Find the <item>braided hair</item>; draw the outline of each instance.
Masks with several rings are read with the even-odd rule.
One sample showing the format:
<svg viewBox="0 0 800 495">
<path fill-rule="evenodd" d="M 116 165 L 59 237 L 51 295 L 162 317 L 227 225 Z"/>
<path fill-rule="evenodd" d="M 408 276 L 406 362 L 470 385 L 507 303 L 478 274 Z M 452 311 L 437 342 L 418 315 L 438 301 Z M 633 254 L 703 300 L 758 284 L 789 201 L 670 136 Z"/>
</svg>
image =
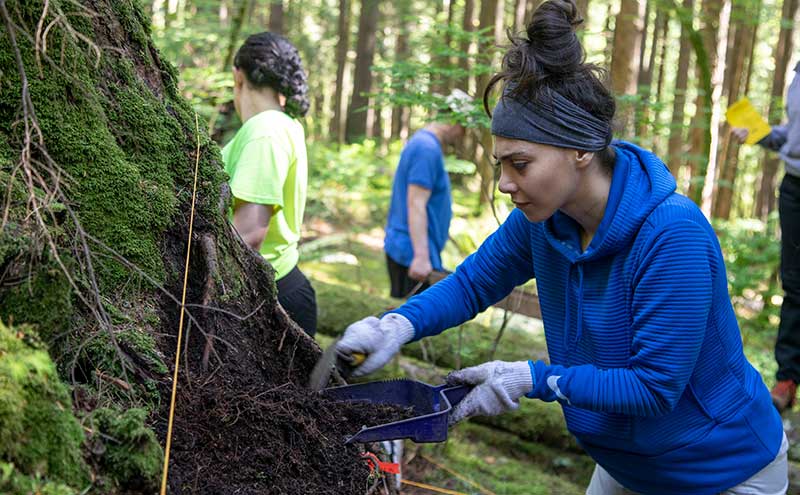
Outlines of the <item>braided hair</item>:
<svg viewBox="0 0 800 495">
<path fill-rule="evenodd" d="M 249 36 L 236 53 L 233 64 L 237 69 L 242 70 L 248 82 L 255 88 L 269 87 L 286 97 L 285 112 L 295 118 L 304 116 L 309 108 L 308 88 L 307 79 L 298 51 L 285 37 L 271 32 L 263 32 Z"/>
</svg>

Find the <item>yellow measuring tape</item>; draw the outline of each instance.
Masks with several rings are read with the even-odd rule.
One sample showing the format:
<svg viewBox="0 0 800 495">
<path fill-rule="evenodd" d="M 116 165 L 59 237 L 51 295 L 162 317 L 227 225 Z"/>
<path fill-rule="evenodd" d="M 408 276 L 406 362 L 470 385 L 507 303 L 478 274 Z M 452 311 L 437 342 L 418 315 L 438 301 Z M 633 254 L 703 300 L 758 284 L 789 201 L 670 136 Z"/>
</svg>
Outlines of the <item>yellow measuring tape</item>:
<svg viewBox="0 0 800 495">
<path fill-rule="evenodd" d="M 482 494 L 487 495 L 496 495 L 495 493 L 475 482 L 466 477 L 443 465 L 432 458 L 420 452 L 418 455 L 438 468 L 454 476 L 464 482 L 478 489 Z"/>
<path fill-rule="evenodd" d="M 170 455 L 171 441 L 178 377 L 180 353 L 185 310 L 185 302 L 188 279 L 191 244 L 196 195 L 200 153 L 199 124 L 197 115 L 195 112 L 196 136 L 197 144 L 191 207 L 189 229 L 183 286 L 176 353 L 169 414 L 162 479 L 160 493 L 162 495 L 166 495 L 167 480 Z"/>
<path fill-rule="evenodd" d="M 418 482 L 411 481 L 406 479 L 402 479 L 401 482 L 403 484 L 425 489 L 439 493 L 447 494 L 452 495 L 468 495 L 465 493 L 437 487 L 430 485 Z"/>
</svg>

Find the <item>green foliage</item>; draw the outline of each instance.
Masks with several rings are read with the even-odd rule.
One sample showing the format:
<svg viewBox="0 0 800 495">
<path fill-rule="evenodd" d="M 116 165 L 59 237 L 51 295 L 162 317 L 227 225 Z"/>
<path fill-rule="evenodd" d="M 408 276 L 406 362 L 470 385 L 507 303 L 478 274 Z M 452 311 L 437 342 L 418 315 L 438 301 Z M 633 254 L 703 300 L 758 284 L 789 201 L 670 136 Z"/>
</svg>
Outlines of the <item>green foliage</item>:
<svg viewBox="0 0 800 495">
<path fill-rule="evenodd" d="M 14 464 L 0 461 L 0 492 L 9 495 L 28 495 L 32 494 L 43 495 L 76 495 L 77 491 L 63 484 L 46 480 L 42 478 L 40 474 L 29 475 L 23 474 L 18 470 Z"/>
<path fill-rule="evenodd" d="M 490 120 L 483 110 L 481 99 L 482 95 L 476 95 L 473 105 L 450 105 L 446 94 L 439 94 L 436 89 L 459 88 L 471 76 L 476 77 L 493 72 L 492 59 L 497 50 L 491 48 L 477 55 L 465 53 L 459 48 L 462 42 L 475 43 L 479 46 L 491 46 L 494 40 L 488 30 L 469 32 L 456 25 L 442 25 L 412 42 L 410 52 L 415 55 L 407 59 L 376 65 L 373 69 L 384 76 L 381 80 L 383 85 L 379 92 L 375 94 L 377 103 L 387 105 L 405 107 L 420 107 L 437 120 L 454 123 L 473 128 L 489 128 Z M 461 59 L 470 60 L 470 70 L 466 71 L 454 62 Z M 450 46 L 442 42 L 443 38 L 452 40 Z"/>
<path fill-rule="evenodd" d="M 104 473 L 113 480 L 116 487 L 137 488 L 147 492 L 156 492 L 163 461 L 163 452 L 154 432 L 145 425 L 146 410 L 135 408 L 122 411 L 112 408 L 100 408 L 93 411 L 86 420 L 92 431 L 89 441 L 91 451 L 96 455 Z"/>
<path fill-rule="evenodd" d="M 776 237 L 777 214 L 774 214 L 768 223 L 752 220 L 717 221 L 714 225 L 719 237 L 727 268 L 730 294 L 735 302 L 745 300 L 758 303 L 765 308 L 753 315 L 739 315 L 741 320 L 766 329 L 773 330 L 778 308 L 772 301 L 774 296 L 779 296 L 781 291 L 778 281 L 778 272 L 780 257 L 780 243 Z"/>
<path fill-rule="evenodd" d="M 308 198 L 306 209 L 308 217 L 318 218 L 340 224 L 365 226 L 383 222 L 388 212 L 392 173 L 398 161 L 400 152 L 400 142 L 394 142 L 386 155 L 379 154 L 375 141 L 367 140 L 361 143 L 337 147 L 320 143 L 311 143 L 308 148 L 309 176 L 309 191 L 314 191 Z"/>
<path fill-rule="evenodd" d="M 72 404 L 69 392 L 57 375 L 55 367 L 35 333 L 28 327 L 11 328 L 0 323 L 0 460 L 15 465 L 22 475 L 30 476 L 35 480 L 47 480 L 81 488 L 88 484 L 88 470 L 82 459 L 80 448 L 84 438 L 81 427 L 72 414 Z M 2 476 L 5 482 L 19 485 L 25 481 L 4 472 Z M 4 471 L 11 472 L 7 463 Z"/>
</svg>

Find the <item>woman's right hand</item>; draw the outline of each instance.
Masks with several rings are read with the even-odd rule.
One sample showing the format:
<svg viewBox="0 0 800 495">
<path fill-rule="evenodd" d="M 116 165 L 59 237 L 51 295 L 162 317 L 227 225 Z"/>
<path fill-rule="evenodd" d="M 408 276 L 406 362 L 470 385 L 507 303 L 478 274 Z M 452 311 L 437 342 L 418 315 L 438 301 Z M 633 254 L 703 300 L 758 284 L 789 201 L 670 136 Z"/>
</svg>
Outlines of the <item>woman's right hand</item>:
<svg viewBox="0 0 800 495">
<path fill-rule="evenodd" d="M 348 326 L 344 334 L 337 344 L 337 353 L 344 359 L 352 362 L 354 354 L 362 354 L 367 356 L 364 362 L 353 371 L 351 376 L 355 377 L 369 374 L 383 367 L 400 349 L 403 345 L 414 338 L 414 328 L 407 318 L 397 313 L 388 313 L 380 319 L 371 316 L 355 322 Z"/>
<path fill-rule="evenodd" d="M 740 143 L 738 144 L 743 144 L 746 140 L 749 134 L 749 130 L 747 128 L 743 128 L 733 127 L 731 129 L 731 133 L 735 139 Z"/>
</svg>

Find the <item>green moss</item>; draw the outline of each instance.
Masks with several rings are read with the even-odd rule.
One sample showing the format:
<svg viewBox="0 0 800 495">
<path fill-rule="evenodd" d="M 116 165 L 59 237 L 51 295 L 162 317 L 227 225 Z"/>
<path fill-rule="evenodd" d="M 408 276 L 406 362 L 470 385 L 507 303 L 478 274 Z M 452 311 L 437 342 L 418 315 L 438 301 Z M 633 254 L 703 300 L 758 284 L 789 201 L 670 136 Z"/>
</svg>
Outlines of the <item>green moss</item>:
<svg viewBox="0 0 800 495">
<path fill-rule="evenodd" d="M 36 336 L 29 328 L 19 327 L 12 329 L 0 323 L 0 460 L 14 464 L 23 474 L 63 483 L 73 487 L 85 487 L 88 483 L 87 468 L 82 459 L 80 449 L 84 437 L 81 427 L 72 414 L 72 405 L 68 390 L 58 377 L 54 365 Z"/>
<path fill-rule="evenodd" d="M 94 434 L 91 439 L 92 451 L 99 453 L 98 462 L 103 468 L 105 475 L 111 478 L 117 487 L 126 488 L 138 488 L 146 491 L 155 491 L 163 463 L 163 451 L 153 431 L 145 426 L 146 411 L 136 408 L 123 411 L 110 408 L 98 408 L 86 419 Z"/>
<path fill-rule="evenodd" d="M 167 374 L 168 370 L 152 336 L 147 329 L 137 326 L 129 326 L 115 331 L 114 336 L 119 347 L 128 355 L 135 356 L 136 360 L 133 364 L 145 370 L 146 374 L 159 375 Z M 96 369 L 102 370 L 105 375 L 125 380 L 126 376 L 123 371 L 119 356 L 107 332 L 99 332 L 84 346 L 81 361 L 86 372 L 92 373 Z M 129 383 L 133 388 L 133 394 L 140 404 L 150 407 L 156 406 L 160 400 L 158 389 L 156 382 L 149 379 Z M 127 391 L 116 388 L 107 389 L 108 394 L 113 392 L 121 399 L 130 397 Z M 127 378 L 132 381 L 132 377 L 129 372 Z"/>
<path fill-rule="evenodd" d="M 43 495 L 76 495 L 77 491 L 63 484 L 42 479 L 41 476 L 34 476 L 23 474 L 11 463 L 0 461 L 0 493 L 11 495 L 28 495 L 32 494 Z"/>
<path fill-rule="evenodd" d="M 59 266 L 53 261 L 48 261 L 19 285 L 3 290 L 3 296 L 0 300 L 0 318 L 6 321 L 17 322 L 23 322 L 35 325 L 38 333 L 46 342 L 50 342 L 55 335 L 64 332 L 68 324 L 69 318 L 73 310 L 72 297 L 72 292 L 67 280 Z M 6 238 L 0 233 L 0 251 L 2 251 Z M 62 260 L 71 266 L 71 259 L 63 254 Z"/>
</svg>

